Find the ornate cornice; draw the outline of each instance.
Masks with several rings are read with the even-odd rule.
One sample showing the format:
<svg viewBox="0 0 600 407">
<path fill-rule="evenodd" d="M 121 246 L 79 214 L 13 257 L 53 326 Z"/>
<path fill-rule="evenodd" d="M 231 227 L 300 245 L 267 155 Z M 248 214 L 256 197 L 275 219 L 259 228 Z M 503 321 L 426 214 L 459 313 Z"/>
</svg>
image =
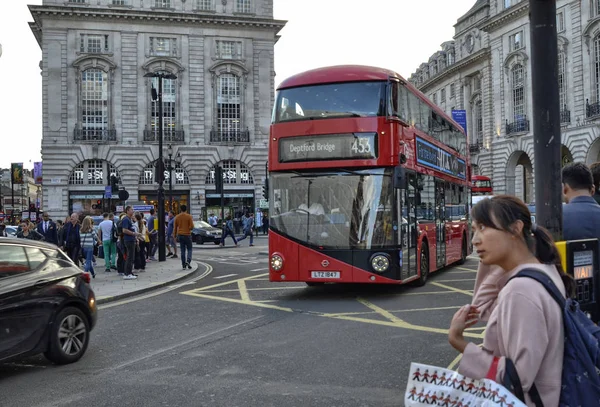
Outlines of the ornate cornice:
<svg viewBox="0 0 600 407">
<path fill-rule="evenodd" d="M 35 23 L 39 30 L 42 26 L 42 18 L 47 17 L 56 17 L 62 20 L 69 19 L 90 21 L 91 20 L 130 22 L 138 21 L 142 22 L 184 25 L 202 25 L 233 26 L 257 28 L 273 30 L 277 33 L 285 26 L 286 21 L 241 15 L 220 15 L 212 13 L 184 12 L 166 10 L 129 9 L 93 7 L 80 7 L 53 5 L 36 6 L 30 4 L 29 9 L 34 18 Z"/>
<path fill-rule="evenodd" d="M 446 69 L 436 76 L 423 83 L 423 84 L 417 87 L 421 92 L 426 93 L 429 88 L 444 80 L 449 76 L 461 71 L 466 67 L 480 61 L 481 60 L 491 56 L 491 52 L 489 46 L 478 51 L 474 54 L 467 58 L 459 61 Z"/>
<path fill-rule="evenodd" d="M 529 1 L 522 1 L 514 6 L 492 17 L 482 24 L 480 29 L 489 33 L 495 31 L 499 29 L 503 26 L 527 14 L 529 9 Z"/>
</svg>

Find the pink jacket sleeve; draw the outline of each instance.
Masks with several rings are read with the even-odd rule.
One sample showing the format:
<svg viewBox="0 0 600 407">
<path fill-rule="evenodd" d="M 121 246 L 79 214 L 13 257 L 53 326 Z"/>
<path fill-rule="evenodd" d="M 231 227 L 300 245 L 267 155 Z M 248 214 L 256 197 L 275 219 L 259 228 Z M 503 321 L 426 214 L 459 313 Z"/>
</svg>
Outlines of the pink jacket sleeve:
<svg viewBox="0 0 600 407">
<path fill-rule="evenodd" d="M 503 300 L 498 311 L 498 331 L 501 336 L 500 340 L 506 347 L 506 356 L 514 362 L 525 394 L 530 389 L 539 370 L 549 343 L 548 332 L 543 311 L 522 292 L 511 292 Z M 481 348 L 470 342 L 465 349 L 459 368 L 459 373 L 470 378 L 479 379 L 486 377 L 493 360 L 493 354 Z M 501 384 L 505 373 L 505 357 L 500 357 L 497 373 L 495 380 Z"/>
<path fill-rule="evenodd" d="M 485 265 L 480 262 L 477 273 L 472 302 L 472 305 L 477 306 L 480 312 L 480 321 L 488 321 L 489 317 L 496 306 L 499 293 L 508 280 L 508 274 L 501 267 Z"/>
</svg>

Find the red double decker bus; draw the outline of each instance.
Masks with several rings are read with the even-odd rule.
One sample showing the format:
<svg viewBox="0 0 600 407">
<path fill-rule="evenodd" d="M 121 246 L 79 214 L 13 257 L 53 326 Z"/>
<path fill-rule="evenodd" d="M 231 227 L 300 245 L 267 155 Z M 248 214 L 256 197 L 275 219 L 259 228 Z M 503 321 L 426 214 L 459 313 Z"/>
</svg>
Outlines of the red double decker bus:
<svg viewBox="0 0 600 407">
<path fill-rule="evenodd" d="M 472 175 L 472 186 L 471 190 L 473 196 L 480 195 L 493 195 L 492 183 L 490 178 L 485 176 L 479 175 Z"/>
<path fill-rule="evenodd" d="M 394 71 L 364 66 L 335 66 L 308 71 L 287 79 L 279 86 L 271 124 L 269 151 L 269 175 L 270 229 L 269 238 L 270 282 L 298 281 L 313 285 L 329 282 L 366 283 L 425 283 L 430 273 L 452 263 L 464 261 L 469 253 L 468 213 L 470 174 L 466 135 L 456 123 L 415 88 Z"/>
</svg>

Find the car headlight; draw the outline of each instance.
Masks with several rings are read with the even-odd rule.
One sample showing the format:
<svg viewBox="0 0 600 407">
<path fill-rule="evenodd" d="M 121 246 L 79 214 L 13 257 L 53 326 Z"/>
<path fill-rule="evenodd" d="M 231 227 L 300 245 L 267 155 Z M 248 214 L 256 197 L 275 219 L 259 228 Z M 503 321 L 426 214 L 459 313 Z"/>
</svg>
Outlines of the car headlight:
<svg viewBox="0 0 600 407">
<path fill-rule="evenodd" d="M 270 263 L 272 270 L 277 271 L 277 272 L 283 269 L 283 258 L 279 255 L 275 254 L 271 256 Z"/>
<path fill-rule="evenodd" d="M 371 258 L 371 266 L 374 271 L 378 273 L 382 273 L 387 271 L 388 270 L 390 266 L 390 262 L 389 258 L 386 254 L 376 253 Z"/>
</svg>

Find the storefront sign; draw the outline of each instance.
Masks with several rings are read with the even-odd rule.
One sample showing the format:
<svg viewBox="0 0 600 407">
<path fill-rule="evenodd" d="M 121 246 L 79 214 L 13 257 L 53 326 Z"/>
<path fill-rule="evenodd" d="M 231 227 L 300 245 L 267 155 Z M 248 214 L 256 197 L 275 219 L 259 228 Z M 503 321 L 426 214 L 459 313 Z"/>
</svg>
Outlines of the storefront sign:
<svg viewBox="0 0 600 407">
<path fill-rule="evenodd" d="M 306 161 L 335 160 L 358 159 L 375 159 L 378 157 L 377 146 L 377 133 L 348 133 L 346 134 L 324 135 L 305 137 L 293 137 L 280 139 L 279 148 L 279 159 L 280 163 Z"/>
<path fill-rule="evenodd" d="M 99 193 L 95 194 L 80 194 L 82 195 L 76 194 L 72 194 L 70 195 L 70 199 L 103 199 L 103 195 L 102 193 Z"/>
<path fill-rule="evenodd" d="M 224 197 L 227 198 L 252 198 L 255 196 L 251 193 L 224 193 Z M 220 198 L 220 194 L 212 193 L 207 193 L 206 196 L 208 198 Z"/>
<path fill-rule="evenodd" d="M 149 211 L 152 209 L 154 209 L 154 206 L 152 205 L 133 205 L 133 210 L 135 211 L 144 212 Z"/>
<path fill-rule="evenodd" d="M 465 161 L 455 156 L 432 144 L 417 137 L 416 139 L 417 161 L 418 163 L 456 177 L 462 179 L 466 179 L 466 166 Z"/>
</svg>

